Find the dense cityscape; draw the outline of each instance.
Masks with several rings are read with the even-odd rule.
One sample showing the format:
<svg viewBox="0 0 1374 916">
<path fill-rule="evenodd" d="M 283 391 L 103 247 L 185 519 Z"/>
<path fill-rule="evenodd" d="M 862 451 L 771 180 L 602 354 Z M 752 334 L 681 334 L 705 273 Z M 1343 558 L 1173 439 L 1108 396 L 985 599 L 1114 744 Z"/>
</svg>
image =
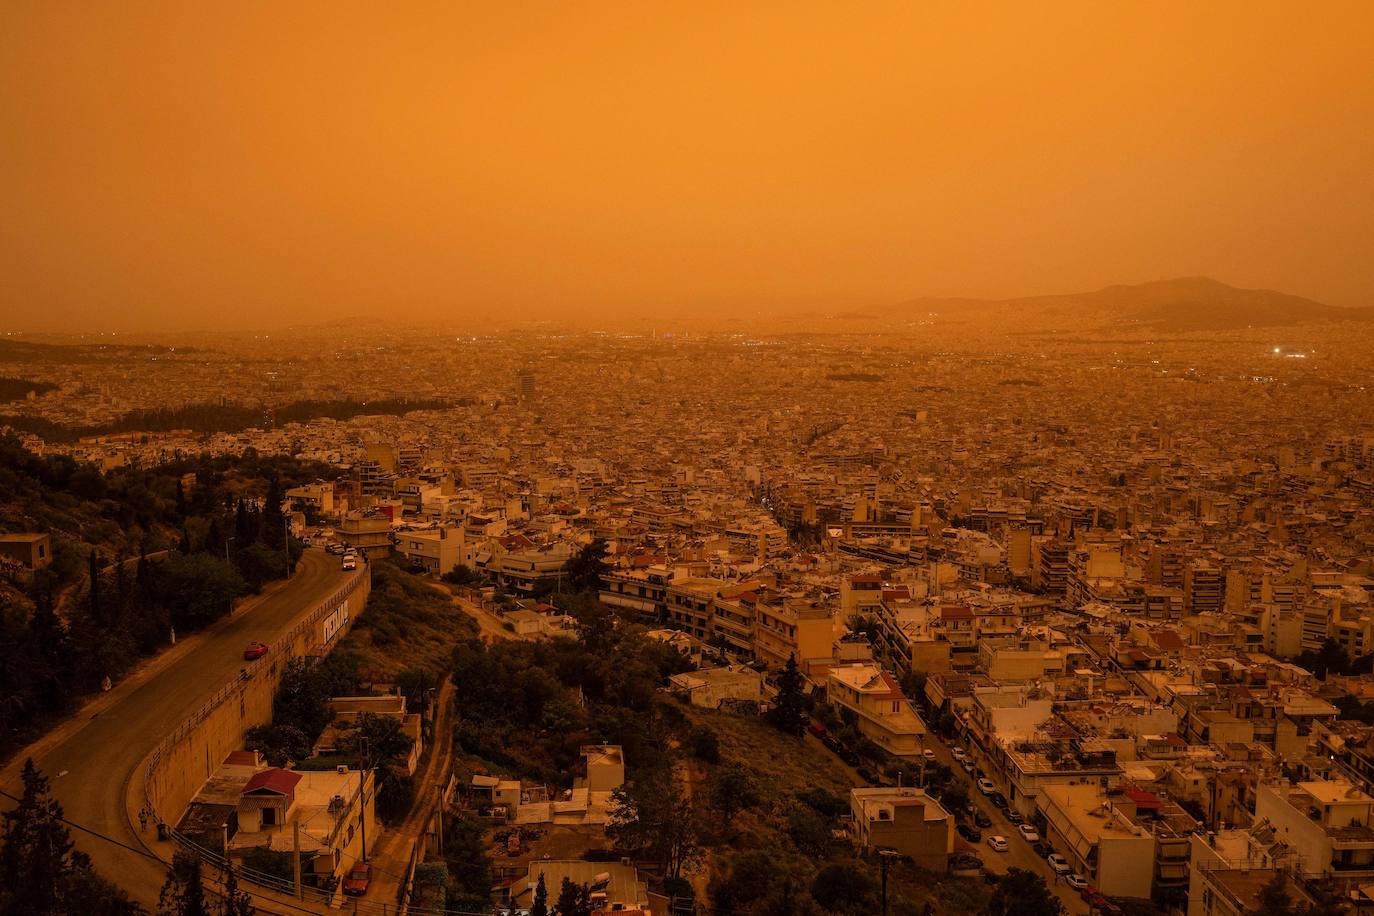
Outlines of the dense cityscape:
<svg viewBox="0 0 1374 916">
<path fill-rule="evenodd" d="M 0 13 L 0 916 L 1374 916 L 1374 67 L 1374 8 L 1367 0 L 1156 2 L 510 2 L 74 3 L 10 0 Z"/>
<path fill-rule="evenodd" d="M 787 333 L 514 331 L 474 336 L 328 329 L 151 346 L 9 336 L 0 347 L 9 392 L 4 553 L 13 706 L 5 712 L 10 751 L 28 743 L 73 826 L 107 824 L 110 804 L 130 809 L 104 845 L 76 844 L 139 902 L 194 880 L 221 890 L 229 875 L 263 913 L 349 901 L 363 912 L 873 912 L 994 912 L 1249 913 L 1276 887 L 1301 907 L 1359 907 L 1374 877 L 1374 567 L 1374 440 L 1363 322 L 1303 322 L 1260 328 L 1089 327 L 1054 339 L 1022 330 L 960 346 L 957 329 L 978 316 L 952 309 L 880 336 L 792 327 Z M 187 646 L 217 646 L 223 689 L 158 709 L 167 731 L 130 750 L 126 798 L 65 798 L 57 786 L 107 762 L 64 717 L 105 718 L 129 703 Z M 79 697 L 48 709 L 26 685 L 62 677 L 25 668 L 55 649 L 43 640 L 61 639 Z M 174 868 L 126 862 L 131 845 Z"/>
</svg>

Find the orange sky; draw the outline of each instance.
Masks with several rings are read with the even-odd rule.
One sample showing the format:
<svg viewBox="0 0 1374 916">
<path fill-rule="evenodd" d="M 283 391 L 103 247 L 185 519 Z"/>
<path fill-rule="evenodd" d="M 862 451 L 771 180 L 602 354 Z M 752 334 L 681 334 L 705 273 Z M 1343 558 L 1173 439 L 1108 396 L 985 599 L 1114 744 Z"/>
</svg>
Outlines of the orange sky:
<svg viewBox="0 0 1374 916">
<path fill-rule="evenodd" d="M 1352 3 L 860 3 L 450 2 L 389 4 L 8 2 L 0 13 L 0 328 L 61 330 L 264 327 L 364 313 L 460 323 L 465 317 L 694 311 L 767 303 L 885 300 L 922 295 L 1014 296 L 1196 274 L 1355 306 L 1374 303 L 1374 4 Z"/>
</svg>

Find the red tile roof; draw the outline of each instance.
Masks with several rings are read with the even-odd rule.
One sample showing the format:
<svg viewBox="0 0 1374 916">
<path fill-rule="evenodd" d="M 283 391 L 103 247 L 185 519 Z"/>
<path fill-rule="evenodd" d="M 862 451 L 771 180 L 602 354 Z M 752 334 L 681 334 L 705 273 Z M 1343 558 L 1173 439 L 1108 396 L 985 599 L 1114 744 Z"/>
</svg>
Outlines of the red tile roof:
<svg viewBox="0 0 1374 916">
<path fill-rule="evenodd" d="M 245 786 L 242 793 L 246 795 L 260 790 L 264 790 L 283 795 L 292 795 L 296 786 L 302 778 L 300 774 L 279 768 L 271 768 L 259 772 L 253 775 Z"/>
</svg>

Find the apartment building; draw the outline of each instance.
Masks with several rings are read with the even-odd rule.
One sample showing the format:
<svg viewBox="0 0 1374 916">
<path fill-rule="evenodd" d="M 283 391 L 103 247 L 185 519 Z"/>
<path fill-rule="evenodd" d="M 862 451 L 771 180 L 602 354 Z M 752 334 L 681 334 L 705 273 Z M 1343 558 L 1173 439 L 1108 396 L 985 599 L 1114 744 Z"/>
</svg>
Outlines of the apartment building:
<svg viewBox="0 0 1374 916">
<path fill-rule="evenodd" d="M 780 601 L 759 601 L 755 606 L 755 622 L 753 646 L 755 658 L 771 668 L 779 668 L 785 666 L 789 658 L 795 658 L 798 664 L 829 660 L 835 631 L 832 608 L 827 604 L 804 598 L 784 598 Z"/>
<path fill-rule="evenodd" d="M 955 832 L 954 819 L 936 800 L 927 795 L 923 789 L 912 787 L 863 787 L 850 789 L 850 805 L 856 844 L 860 850 L 891 848 L 911 859 L 919 867 L 942 873 L 947 868 L 949 856 L 953 853 Z"/>
<path fill-rule="evenodd" d="M 1112 797 L 1098 783 L 1086 783 L 1044 786 L 1039 793 L 1038 805 L 1046 825 L 1046 835 L 1051 845 L 1068 859 L 1073 868 L 1106 895 L 1142 898 L 1150 897 L 1154 877 L 1155 857 L 1155 839 L 1149 831 L 1133 823 L 1129 816 L 1117 810 Z"/>
<path fill-rule="evenodd" d="M 873 663 L 833 665 L 829 670 L 826 683 L 828 701 L 839 709 L 852 715 L 860 732 L 894 756 L 912 758 L 921 755 L 926 727 L 892 676 Z"/>
<path fill-rule="evenodd" d="M 433 574 L 441 575 L 450 571 L 460 564 L 472 567 L 476 564 L 476 545 L 467 541 L 462 526 L 451 525 L 425 530 L 401 530 L 396 532 L 394 548 L 395 553 L 401 556 L 411 568 Z"/>
<path fill-rule="evenodd" d="M 1301 781 L 1295 785 L 1271 784 L 1260 785 L 1256 791 L 1255 819 L 1267 821 L 1272 827 L 1276 837 L 1294 850 L 1302 874 L 1369 883 L 1374 877 L 1374 798 L 1350 782 L 1331 780 Z"/>
</svg>

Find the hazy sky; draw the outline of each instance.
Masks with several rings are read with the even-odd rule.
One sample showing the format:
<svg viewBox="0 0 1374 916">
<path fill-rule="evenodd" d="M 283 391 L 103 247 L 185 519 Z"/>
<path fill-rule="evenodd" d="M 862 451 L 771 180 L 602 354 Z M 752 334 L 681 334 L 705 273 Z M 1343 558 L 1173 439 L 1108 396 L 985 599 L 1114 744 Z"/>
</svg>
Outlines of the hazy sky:
<svg viewBox="0 0 1374 916">
<path fill-rule="evenodd" d="M 1355 306 L 1374 303 L 1374 4 L 1229 2 L 784 2 L 379 3 L 7 2 L 0 4 L 0 327 L 58 330 L 273 326 L 364 313 L 422 321 L 489 315 L 603 314 L 938 295 L 1014 296 L 1196 274 Z"/>
</svg>

